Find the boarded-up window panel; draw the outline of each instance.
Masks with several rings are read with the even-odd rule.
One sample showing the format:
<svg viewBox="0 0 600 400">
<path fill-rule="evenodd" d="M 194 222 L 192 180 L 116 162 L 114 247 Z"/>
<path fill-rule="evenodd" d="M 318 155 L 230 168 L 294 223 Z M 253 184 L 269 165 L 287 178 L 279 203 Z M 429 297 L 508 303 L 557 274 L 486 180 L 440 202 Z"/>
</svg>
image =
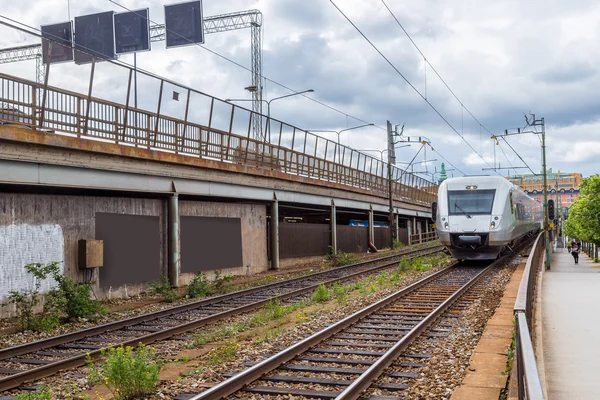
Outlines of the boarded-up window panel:
<svg viewBox="0 0 600 400">
<path fill-rule="evenodd" d="M 376 248 L 379 249 L 387 248 L 391 248 L 391 243 L 390 228 L 375 227 L 374 230 L 374 243 Z"/>
<path fill-rule="evenodd" d="M 104 241 L 104 266 L 100 268 L 100 284 L 101 288 L 116 287 L 126 284 L 136 284 L 155 281 L 160 277 L 160 229 L 158 216 L 147 216 L 101 213 L 95 213 L 95 239 Z"/>
<path fill-rule="evenodd" d="M 368 228 L 361 226 L 355 226 L 337 225 L 337 233 L 338 249 L 345 252 L 366 252 L 368 248 Z"/>
<path fill-rule="evenodd" d="M 243 266 L 241 222 L 240 218 L 205 217 L 183 216 L 180 218 L 181 252 L 181 272 L 185 273 L 239 267 Z"/>
<path fill-rule="evenodd" d="M 399 241 L 404 244 L 408 244 L 408 229 L 406 228 L 399 228 L 399 234 L 398 241 Z"/>
<path fill-rule="evenodd" d="M 319 224 L 291 223 L 281 222 L 279 226 L 279 243 L 280 259 L 326 255 L 329 252 L 330 238 L 330 228 L 328 224 Z"/>
</svg>

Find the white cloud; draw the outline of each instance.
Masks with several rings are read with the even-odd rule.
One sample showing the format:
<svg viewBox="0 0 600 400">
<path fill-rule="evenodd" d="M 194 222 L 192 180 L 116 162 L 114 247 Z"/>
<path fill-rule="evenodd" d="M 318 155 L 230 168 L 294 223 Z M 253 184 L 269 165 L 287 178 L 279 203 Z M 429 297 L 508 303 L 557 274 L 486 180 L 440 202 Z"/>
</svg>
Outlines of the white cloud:
<svg viewBox="0 0 600 400">
<path fill-rule="evenodd" d="M 600 36 L 600 3 L 590 1 L 565 2 L 560 0 L 547 0 L 541 8 L 538 2 L 461 0 L 450 2 L 432 0 L 417 2 L 387 2 L 436 69 L 477 119 L 494 134 L 500 134 L 507 128 L 524 126 L 523 112 L 534 112 L 548 121 L 547 132 L 548 167 L 590 174 L 598 171 L 596 160 L 600 152 L 600 99 L 593 88 L 600 87 L 600 54 L 596 51 Z M 205 16 L 258 8 L 264 15 L 264 75 L 296 90 L 315 89 L 311 96 L 351 115 L 384 127 L 386 120 L 406 125 L 405 135 L 428 137 L 438 152 L 466 173 L 477 174 L 488 166 L 380 57 L 327 1 L 281 0 L 232 0 L 216 2 L 203 1 Z M 415 86 L 448 120 L 490 164 L 499 163 L 503 167 L 525 165 L 504 141 L 495 147 L 489 133 L 463 109 L 429 67 L 425 69 L 423 60 L 378 0 L 338 0 L 338 4 Z M 251 83 L 250 73 L 196 46 L 165 50 L 163 43 L 153 43 L 153 51 L 138 54 L 138 66 L 147 70 L 221 98 L 250 98 L 243 88 Z M 363 123 L 299 97 L 274 102 L 272 116 L 304 128 L 340 130 Z M 63 0 L 21 0 L 3 4 L 2 14 L 33 26 L 67 20 L 67 3 Z M 250 31 L 240 30 L 207 36 L 205 46 L 249 68 L 250 64 Z M 127 75 L 103 62 L 98 66 L 94 94 L 124 102 Z M 51 84 L 86 93 L 90 66 L 52 65 L 50 78 Z M 539 135 L 526 134 L 506 139 L 532 169 L 539 170 L 541 163 Z M 342 133 L 341 140 L 357 148 L 386 148 L 385 131 L 370 127 Z M 107 0 L 71 2 L 71 16 L 106 10 L 123 11 Z M 161 24 L 164 0 L 115 0 L 129 8 L 149 7 L 151 18 Z M 150 109 L 156 106 L 158 88 L 156 83 L 140 77 L 140 102 Z M 9 47 L 38 40 L 5 27 L 0 27 L 0 46 Z M 0 64 L 0 72 L 35 79 L 35 63 L 28 61 L 14 64 Z M 289 92 L 268 81 L 265 93 L 266 100 Z M 399 159 L 411 159 L 419 146 L 398 150 Z M 178 116 L 182 110 L 175 108 L 164 110 Z M 133 56 L 127 54 L 121 61 L 132 63 Z"/>
</svg>

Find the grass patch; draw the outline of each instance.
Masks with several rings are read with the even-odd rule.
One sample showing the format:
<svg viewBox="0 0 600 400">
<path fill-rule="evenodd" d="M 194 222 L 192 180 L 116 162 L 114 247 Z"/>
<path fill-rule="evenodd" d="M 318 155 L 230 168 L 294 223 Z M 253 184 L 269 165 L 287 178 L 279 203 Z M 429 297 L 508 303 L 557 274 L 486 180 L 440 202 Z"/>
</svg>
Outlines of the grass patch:
<svg viewBox="0 0 600 400">
<path fill-rule="evenodd" d="M 330 252 L 327 257 L 327 261 L 330 262 L 333 267 L 336 267 L 348 265 L 356 263 L 359 261 L 359 257 L 355 254 L 351 253 L 346 253 L 342 251 L 338 251 L 334 252 L 330 246 Z"/>
<path fill-rule="evenodd" d="M 33 391 L 31 391 L 18 394 L 13 398 L 16 400 L 52 400 L 52 394 L 49 387 L 43 386 Z"/>
<path fill-rule="evenodd" d="M 218 365 L 222 363 L 235 357 L 241 344 L 228 340 L 221 346 L 217 346 L 208 353 L 208 360 L 211 365 Z"/>
<path fill-rule="evenodd" d="M 312 301 L 316 303 L 321 302 L 323 302 L 329 300 L 331 296 L 331 294 L 329 290 L 324 284 L 320 284 L 315 291 L 311 297 Z"/>
</svg>

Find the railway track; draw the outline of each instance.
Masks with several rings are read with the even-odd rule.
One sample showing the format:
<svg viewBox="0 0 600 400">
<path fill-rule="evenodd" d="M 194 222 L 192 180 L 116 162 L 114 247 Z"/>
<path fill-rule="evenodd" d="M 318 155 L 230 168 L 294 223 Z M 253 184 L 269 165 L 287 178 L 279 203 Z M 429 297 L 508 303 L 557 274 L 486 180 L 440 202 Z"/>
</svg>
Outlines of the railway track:
<svg viewBox="0 0 600 400">
<path fill-rule="evenodd" d="M 122 345 L 136 346 L 140 343 L 147 344 L 166 339 L 187 339 L 176 336 L 216 321 L 259 308 L 274 300 L 287 301 L 311 293 L 321 284 L 329 285 L 393 267 L 403 258 L 411 258 L 436 253 L 443 250 L 443 246 L 432 246 L 329 270 L 280 282 L 263 285 L 162 310 L 26 344 L 0 350 L 0 392 L 17 387 L 23 383 L 52 375 L 63 370 L 84 365 L 86 361 L 86 356 L 99 357 L 101 348 Z"/>
<path fill-rule="evenodd" d="M 443 315 L 447 317 L 458 317 L 448 312 L 451 307 L 459 312 L 477 297 L 472 295 L 465 296 L 466 292 L 496 267 L 506 261 L 507 256 L 483 268 L 460 266 L 448 267 L 413 284 L 277 353 L 241 372 L 227 374 L 228 379 L 198 395 L 183 394 L 175 398 L 179 400 L 201 400 L 261 398 L 285 398 L 358 399 L 369 389 L 377 389 L 390 395 L 365 397 L 374 400 L 400 400 L 399 392 L 408 388 L 411 380 L 419 376 L 419 369 L 424 366 L 421 359 L 431 357 L 426 354 L 406 354 L 406 349 L 421 335 L 431 338 L 447 335 L 451 324 L 438 323 L 433 329 L 432 325 Z"/>
</svg>

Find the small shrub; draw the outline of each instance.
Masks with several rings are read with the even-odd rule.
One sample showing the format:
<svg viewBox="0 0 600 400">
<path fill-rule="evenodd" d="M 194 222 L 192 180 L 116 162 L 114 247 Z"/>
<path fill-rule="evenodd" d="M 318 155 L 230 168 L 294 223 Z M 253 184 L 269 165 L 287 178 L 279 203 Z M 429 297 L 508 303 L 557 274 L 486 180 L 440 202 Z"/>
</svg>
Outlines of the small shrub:
<svg viewBox="0 0 600 400">
<path fill-rule="evenodd" d="M 101 362 L 100 369 L 96 367 L 88 355 L 87 362 L 90 369 L 90 380 L 93 382 L 102 382 L 111 392 L 114 398 L 121 400 L 132 399 L 154 393 L 157 382 L 158 384 L 159 373 L 162 365 L 152 360 L 153 353 L 152 349 L 141 344 L 135 352 L 131 346 L 124 347 L 122 346 L 116 348 L 102 349 L 102 354 L 107 356 L 105 360 Z"/>
<path fill-rule="evenodd" d="M 165 302 L 169 302 L 168 303 L 176 301 L 178 298 L 178 294 L 176 290 L 172 288 L 170 283 L 167 277 L 161 275 L 159 281 L 155 283 L 149 283 L 150 290 L 152 294 L 162 296 Z"/>
<path fill-rule="evenodd" d="M 233 280 L 233 276 L 231 275 L 227 275 L 221 276 L 221 275 L 220 271 L 216 270 L 215 273 L 214 287 L 216 292 L 219 293 L 224 293 L 225 291 L 225 285 Z"/>
<path fill-rule="evenodd" d="M 328 256 L 327 255 L 327 259 L 333 267 L 337 267 L 342 266 L 353 264 L 358 262 L 359 258 L 354 254 L 341 251 L 334 252 L 330 246 L 330 252 Z"/>
<path fill-rule="evenodd" d="M 399 273 L 403 273 L 407 271 L 411 268 L 412 264 L 410 259 L 402 259 L 402 260 L 398 265 L 398 271 Z"/>
<path fill-rule="evenodd" d="M 394 243 L 393 247 L 396 251 L 397 250 L 401 249 L 405 247 L 405 244 L 399 241 L 394 241 Z"/>
<path fill-rule="evenodd" d="M 53 302 L 49 300 L 42 316 L 35 315 L 35 309 L 38 305 L 41 299 L 40 289 L 42 282 L 51 276 L 60 274 L 59 262 L 52 262 L 47 264 L 37 263 L 28 264 L 24 267 L 33 279 L 33 289 L 9 292 L 7 305 L 15 304 L 19 324 L 23 330 L 28 330 L 43 331 L 50 330 L 57 326 L 59 322 L 59 318 L 54 310 L 50 309 Z"/>
<path fill-rule="evenodd" d="M 100 302 L 91 298 L 92 287 L 90 283 L 76 284 L 71 278 L 58 273 L 52 276 L 58 283 L 58 287 L 50 291 L 47 299 L 53 303 L 53 309 L 62 311 L 69 318 L 95 318 L 106 313 L 106 308 L 102 306 Z"/>
<path fill-rule="evenodd" d="M 347 297 L 346 293 L 347 289 L 347 288 L 336 283 L 333 287 L 332 289 L 333 293 L 337 300 L 338 304 L 343 305 L 346 303 Z"/>
<path fill-rule="evenodd" d="M 186 290 L 186 294 L 191 298 L 206 297 L 212 293 L 209 282 L 203 272 L 201 272 L 196 274 L 190 282 Z"/>
<path fill-rule="evenodd" d="M 312 296 L 312 301 L 315 302 L 321 302 L 329 300 L 331 296 L 330 292 L 324 284 L 320 284 L 315 291 Z"/>
<path fill-rule="evenodd" d="M 52 393 L 48 387 L 43 386 L 37 389 L 38 390 L 18 394 L 13 398 L 16 400 L 52 400 Z"/>
</svg>

